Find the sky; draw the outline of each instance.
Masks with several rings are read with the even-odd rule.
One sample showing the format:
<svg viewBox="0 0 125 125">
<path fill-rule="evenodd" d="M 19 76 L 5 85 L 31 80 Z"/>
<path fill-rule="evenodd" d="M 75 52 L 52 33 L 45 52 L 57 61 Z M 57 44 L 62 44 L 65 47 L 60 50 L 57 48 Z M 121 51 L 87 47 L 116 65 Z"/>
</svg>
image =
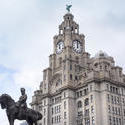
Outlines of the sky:
<svg viewBox="0 0 125 125">
<path fill-rule="evenodd" d="M 31 103 L 31 97 L 33 96 L 33 92 L 39 88 L 39 85 L 42 80 L 42 71 L 49 66 L 49 61 L 48 56 L 53 53 L 53 37 L 58 34 L 58 27 L 61 23 L 63 21 L 63 17 L 66 13 L 66 4 L 72 4 L 71 12 L 74 16 L 74 20 L 79 24 L 80 29 L 80 33 L 85 34 L 86 46 L 86 51 L 90 53 L 92 58 L 98 51 L 102 50 L 110 56 L 114 57 L 116 64 L 117 65 L 123 68 L 123 72 L 125 72 L 125 58 L 124 60 L 125 49 L 125 0 L 0 0 L 0 94 L 7 93 L 11 95 L 13 99 L 17 101 L 20 95 L 20 88 L 25 86 L 28 97 L 27 103 Z M 9 125 L 5 112 L 5 110 L 0 109 L 0 122 L 3 125 Z M 18 125 L 21 123 L 17 120 L 14 125 Z"/>
</svg>

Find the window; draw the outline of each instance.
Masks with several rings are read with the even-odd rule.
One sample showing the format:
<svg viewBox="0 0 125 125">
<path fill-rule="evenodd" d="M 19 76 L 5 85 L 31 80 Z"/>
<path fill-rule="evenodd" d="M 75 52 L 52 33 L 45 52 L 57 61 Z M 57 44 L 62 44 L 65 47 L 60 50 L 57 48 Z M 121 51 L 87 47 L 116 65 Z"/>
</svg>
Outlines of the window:
<svg viewBox="0 0 125 125">
<path fill-rule="evenodd" d="M 52 125 L 54 122 L 54 118 L 52 118 Z"/>
<path fill-rule="evenodd" d="M 65 71 L 66 67 L 66 66 L 65 63 L 63 68 Z"/>
<path fill-rule="evenodd" d="M 64 92 L 64 99 L 66 96 L 66 92 Z"/>
<path fill-rule="evenodd" d="M 121 111 L 119 107 L 118 110 L 118 114 L 121 115 Z"/>
<path fill-rule="evenodd" d="M 44 117 L 44 125 L 46 124 L 46 119 Z"/>
<path fill-rule="evenodd" d="M 79 97 L 79 92 L 76 93 L 77 97 Z"/>
<path fill-rule="evenodd" d="M 78 78 L 79 77 L 75 76 L 75 80 L 78 80 Z"/>
<path fill-rule="evenodd" d="M 116 125 L 118 125 L 118 118 L 116 118 Z"/>
<path fill-rule="evenodd" d="M 109 104 L 108 107 L 108 113 L 111 113 L 111 108 Z"/>
<path fill-rule="evenodd" d="M 90 96 L 91 102 L 92 104 L 93 101 L 93 95 Z"/>
<path fill-rule="evenodd" d="M 121 103 L 120 102 L 120 100 L 118 96 L 117 98 L 117 104 Z"/>
<path fill-rule="evenodd" d="M 92 91 L 92 85 L 90 85 L 90 91 Z"/>
<path fill-rule="evenodd" d="M 85 125 L 90 125 L 90 119 L 89 118 L 85 118 Z"/>
<path fill-rule="evenodd" d="M 107 88 L 108 91 L 109 89 L 109 84 L 106 84 Z"/>
<path fill-rule="evenodd" d="M 112 86 L 110 86 L 110 90 L 112 93 Z"/>
<path fill-rule="evenodd" d="M 78 108 L 81 108 L 82 106 L 82 102 L 80 101 L 79 100 L 77 104 Z"/>
<path fill-rule="evenodd" d="M 82 96 L 82 91 L 80 91 L 80 96 Z"/>
<path fill-rule="evenodd" d="M 52 107 L 52 116 L 54 112 L 53 108 Z"/>
<path fill-rule="evenodd" d="M 111 96 L 112 104 L 114 104 L 114 101 L 113 96 Z"/>
<path fill-rule="evenodd" d="M 72 80 L 72 74 L 70 74 L 70 80 Z"/>
<path fill-rule="evenodd" d="M 70 70 L 72 70 L 72 64 L 70 64 Z"/>
<path fill-rule="evenodd" d="M 44 109 L 44 115 L 46 115 L 46 109 Z"/>
<path fill-rule="evenodd" d="M 66 112 L 64 112 L 64 119 L 66 119 L 67 115 L 66 117 Z"/>
<path fill-rule="evenodd" d="M 110 101 L 110 96 L 111 95 L 107 94 L 107 99 L 109 103 Z"/>
<path fill-rule="evenodd" d="M 115 123 L 115 117 L 113 117 L 113 125 L 117 125 Z"/>
<path fill-rule="evenodd" d="M 114 98 L 114 102 L 116 105 L 116 95 Z"/>
<path fill-rule="evenodd" d="M 89 105 L 89 98 L 86 98 L 84 104 L 85 106 Z"/>
<path fill-rule="evenodd" d="M 84 89 L 84 94 L 87 95 L 88 93 L 88 89 Z"/>
<path fill-rule="evenodd" d="M 112 114 L 114 114 L 114 107 L 112 107 Z"/>
<path fill-rule="evenodd" d="M 121 125 L 121 119 L 119 117 L 119 125 Z"/>
<path fill-rule="evenodd" d="M 109 118 L 109 125 L 112 125 L 112 120 L 110 115 Z"/>
<path fill-rule="evenodd" d="M 85 112 L 85 116 L 89 116 L 89 109 L 86 109 Z"/>
<path fill-rule="evenodd" d="M 42 111 L 42 105 L 39 106 L 39 111 Z"/>
<path fill-rule="evenodd" d="M 94 113 L 94 108 L 95 107 L 91 106 L 91 113 Z"/>
<path fill-rule="evenodd" d="M 94 117 L 92 117 L 92 125 L 96 124 L 95 123 Z"/>
<path fill-rule="evenodd" d="M 67 125 L 65 121 L 64 124 L 65 125 Z"/>
<path fill-rule="evenodd" d="M 66 109 L 66 101 L 64 101 L 64 109 Z"/>
<path fill-rule="evenodd" d="M 66 76 L 64 74 L 64 81 L 66 81 Z"/>
<path fill-rule="evenodd" d="M 124 110 L 124 117 L 125 115 L 125 108 Z"/>
</svg>

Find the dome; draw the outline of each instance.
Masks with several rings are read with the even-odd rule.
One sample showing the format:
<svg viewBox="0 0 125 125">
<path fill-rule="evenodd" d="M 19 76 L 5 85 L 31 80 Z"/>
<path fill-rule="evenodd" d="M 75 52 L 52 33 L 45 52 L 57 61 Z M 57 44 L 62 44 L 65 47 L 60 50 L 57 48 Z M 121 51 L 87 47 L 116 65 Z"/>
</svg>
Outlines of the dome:
<svg viewBox="0 0 125 125">
<path fill-rule="evenodd" d="M 95 58 L 105 58 L 109 57 L 108 54 L 102 51 L 99 51 L 95 56 Z"/>
</svg>

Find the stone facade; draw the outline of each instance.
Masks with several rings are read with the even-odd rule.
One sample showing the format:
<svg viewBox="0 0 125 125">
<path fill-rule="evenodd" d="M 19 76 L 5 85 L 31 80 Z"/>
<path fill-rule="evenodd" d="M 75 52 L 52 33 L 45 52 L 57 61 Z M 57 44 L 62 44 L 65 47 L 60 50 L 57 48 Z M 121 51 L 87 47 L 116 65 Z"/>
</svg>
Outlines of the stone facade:
<svg viewBox="0 0 125 125">
<path fill-rule="evenodd" d="M 43 80 L 40 84 L 40 89 L 34 92 L 34 96 L 33 96 L 31 105 L 33 109 L 40 111 L 44 116 L 42 120 L 37 123 L 40 125 L 125 125 L 125 76 L 122 71 L 122 68 L 115 65 L 114 59 L 105 53 L 101 51 L 91 58 L 89 53 L 85 52 L 85 37 L 83 34 L 79 34 L 79 26 L 74 20 L 74 16 L 70 13 L 64 14 L 64 20 L 59 27 L 59 34 L 54 37 L 53 41 L 54 49 L 53 53 L 49 57 L 49 67 L 43 71 Z"/>
</svg>

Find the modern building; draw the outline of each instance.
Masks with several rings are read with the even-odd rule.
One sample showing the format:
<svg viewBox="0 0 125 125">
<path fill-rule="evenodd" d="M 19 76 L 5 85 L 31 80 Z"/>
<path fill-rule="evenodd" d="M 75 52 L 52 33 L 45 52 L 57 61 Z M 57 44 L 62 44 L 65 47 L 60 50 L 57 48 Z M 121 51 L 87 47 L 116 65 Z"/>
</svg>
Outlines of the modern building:
<svg viewBox="0 0 125 125">
<path fill-rule="evenodd" d="M 35 91 L 33 96 L 31 105 L 33 109 L 40 111 L 43 115 L 43 119 L 37 123 L 40 125 L 125 125 L 125 76 L 122 71 L 122 68 L 118 66 L 115 66 L 115 62 L 113 58 L 109 56 L 105 53 L 101 51 L 94 56 L 96 57 L 90 57 L 89 53 L 85 51 L 85 36 L 79 33 L 79 26 L 74 20 L 74 16 L 69 12 L 64 15 L 64 20 L 59 27 L 59 31 L 58 35 L 55 35 L 53 39 L 53 48 L 54 46 L 53 52 L 49 57 L 49 67 L 43 71 L 43 80 L 40 84 L 39 90 Z"/>
</svg>

